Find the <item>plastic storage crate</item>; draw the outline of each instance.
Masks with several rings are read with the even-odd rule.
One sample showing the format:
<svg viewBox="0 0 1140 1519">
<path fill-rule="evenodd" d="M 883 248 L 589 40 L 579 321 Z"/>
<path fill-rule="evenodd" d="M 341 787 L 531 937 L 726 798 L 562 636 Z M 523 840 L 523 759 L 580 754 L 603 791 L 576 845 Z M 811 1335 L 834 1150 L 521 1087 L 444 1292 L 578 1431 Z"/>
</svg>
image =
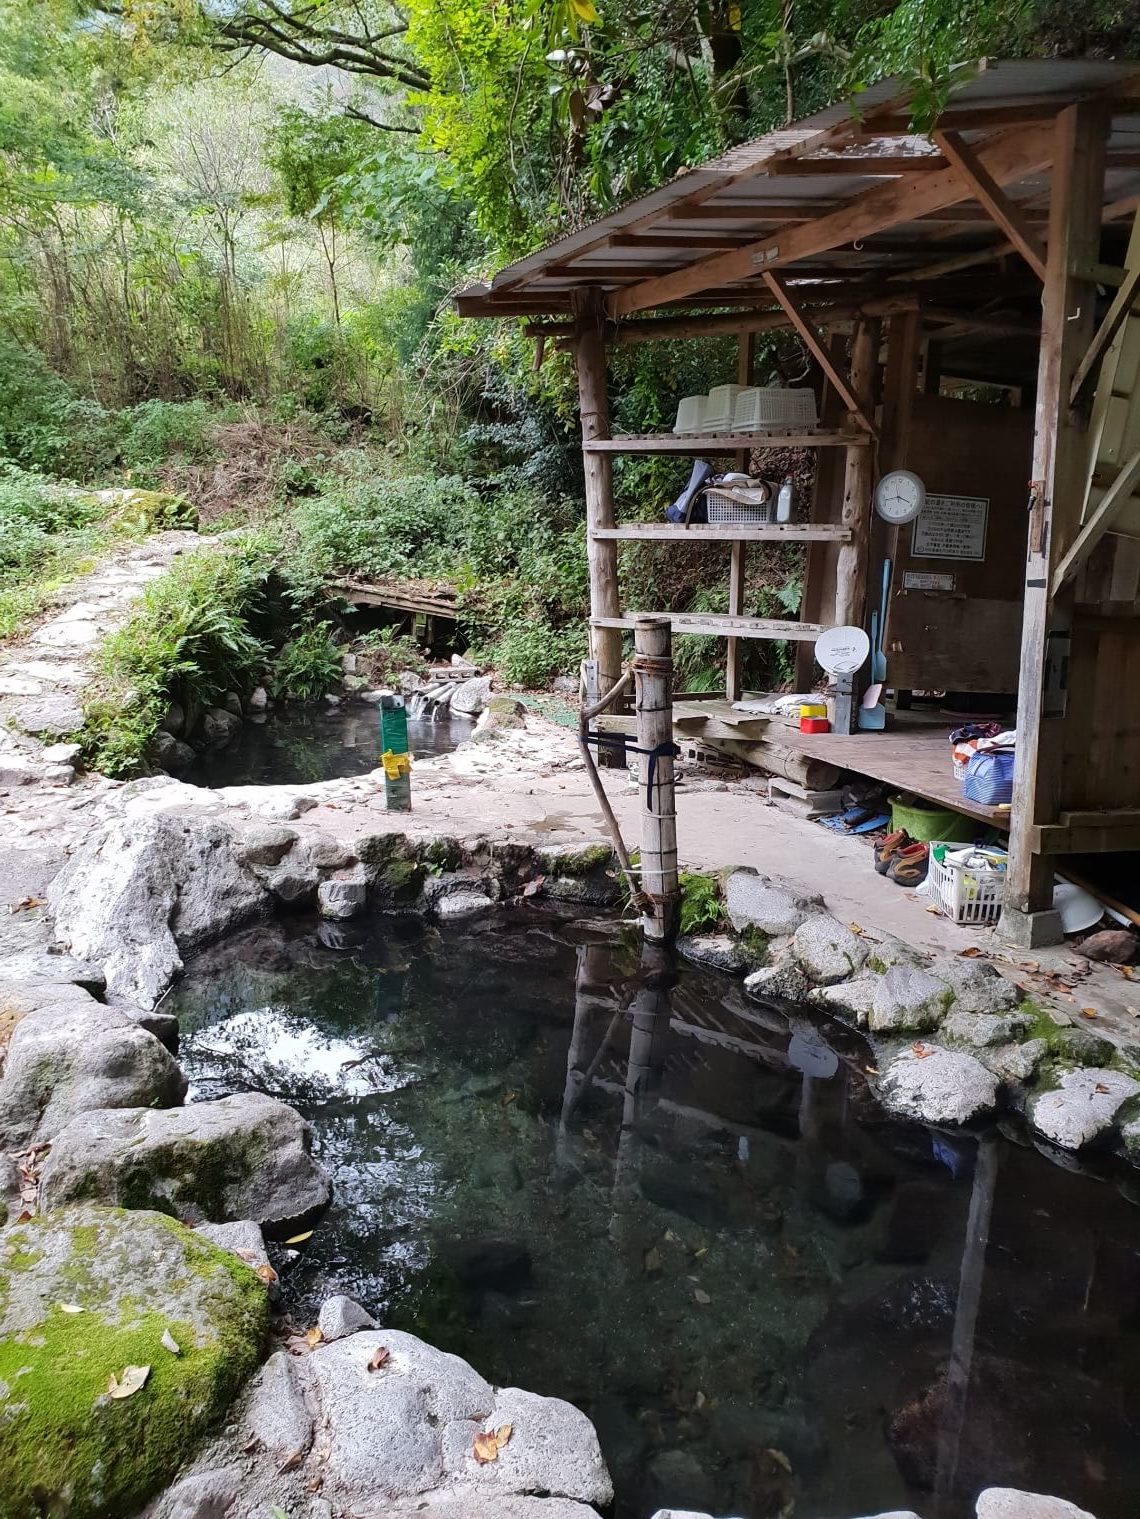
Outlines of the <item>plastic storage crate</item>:
<svg viewBox="0 0 1140 1519">
<path fill-rule="evenodd" d="M 695 395 L 682 398 L 679 404 L 678 411 L 673 430 L 674 434 L 698 434 L 702 432 L 709 398 L 705 395 Z"/>
<path fill-rule="evenodd" d="M 931 844 L 927 882 L 929 897 L 942 914 L 957 924 L 979 926 L 996 921 L 1003 904 L 1006 875 L 1006 857 L 1003 851 L 969 848 L 945 842 Z M 935 852 L 940 849 L 948 851 L 940 861 Z"/>
<path fill-rule="evenodd" d="M 747 432 L 777 429 L 814 429 L 817 425 L 816 397 L 809 387 L 748 387 L 740 391 L 736 398 L 733 423 L 733 431 Z"/>
<path fill-rule="evenodd" d="M 705 491 L 707 518 L 708 523 L 729 523 L 753 525 L 765 525 L 774 521 L 775 503 L 774 496 L 765 503 L 751 503 L 740 501 L 728 491 L 711 488 Z"/>
<path fill-rule="evenodd" d="M 712 434 L 732 431 L 734 425 L 735 405 L 742 388 L 738 383 L 716 386 L 709 392 L 703 414 L 703 431 Z"/>
</svg>

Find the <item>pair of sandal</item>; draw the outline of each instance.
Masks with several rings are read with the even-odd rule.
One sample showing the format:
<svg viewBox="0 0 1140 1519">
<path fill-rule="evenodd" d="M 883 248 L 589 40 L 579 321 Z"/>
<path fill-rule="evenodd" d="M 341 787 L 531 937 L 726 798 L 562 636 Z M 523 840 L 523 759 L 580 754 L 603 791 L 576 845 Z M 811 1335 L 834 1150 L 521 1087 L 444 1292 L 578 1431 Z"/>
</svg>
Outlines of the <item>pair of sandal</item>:
<svg viewBox="0 0 1140 1519">
<path fill-rule="evenodd" d="M 875 871 L 902 886 L 914 889 L 927 878 L 929 866 L 929 844 L 912 840 L 905 829 L 898 829 L 886 835 L 875 849 Z"/>
</svg>

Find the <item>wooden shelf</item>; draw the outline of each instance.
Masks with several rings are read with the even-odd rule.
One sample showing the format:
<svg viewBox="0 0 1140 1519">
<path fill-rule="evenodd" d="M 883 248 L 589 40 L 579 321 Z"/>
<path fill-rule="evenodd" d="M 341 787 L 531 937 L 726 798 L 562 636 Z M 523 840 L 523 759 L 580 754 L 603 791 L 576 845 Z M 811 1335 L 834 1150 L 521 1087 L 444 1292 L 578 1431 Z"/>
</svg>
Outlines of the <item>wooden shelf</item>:
<svg viewBox="0 0 1140 1519">
<path fill-rule="evenodd" d="M 593 626 L 602 628 L 633 629 L 639 617 L 651 616 L 668 618 L 675 633 L 758 639 L 815 641 L 825 630 L 823 625 L 793 621 L 782 621 L 741 616 L 663 612 L 627 612 L 618 618 L 591 618 Z"/>
<path fill-rule="evenodd" d="M 686 524 L 660 523 L 641 523 L 594 530 L 590 536 L 595 540 L 638 541 L 663 541 L 680 544 L 750 541 L 825 541 L 841 543 L 851 541 L 851 531 L 839 524 L 790 523 L 786 524 Z"/>
<path fill-rule="evenodd" d="M 667 454 L 696 455 L 732 453 L 773 448 L 794 448 L 866 446 L 872 441 L 867 433 L 818 429 L 789 432 L 750 432 L 701 436 L 665 434 L 627 435 L 616 438 L 590 440 L 583 443 L 583 452 L 614 454 Z"/>
</svg>

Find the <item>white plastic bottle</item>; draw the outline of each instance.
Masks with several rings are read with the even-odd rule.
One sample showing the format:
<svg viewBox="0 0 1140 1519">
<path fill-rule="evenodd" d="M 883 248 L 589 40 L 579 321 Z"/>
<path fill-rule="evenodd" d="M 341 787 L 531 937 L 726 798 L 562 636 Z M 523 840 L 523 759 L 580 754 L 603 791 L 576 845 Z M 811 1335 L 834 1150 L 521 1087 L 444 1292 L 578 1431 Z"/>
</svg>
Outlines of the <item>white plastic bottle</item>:
<svg viewBox="0 0 1140 1519">
<path fill-rule="evenodd" d="M 775 521 L 781 524 L 791 522 L 794 503 L 794 490 L 792 478 L 789 474 L 780 487 L 777 499 Z"/>
</svg>

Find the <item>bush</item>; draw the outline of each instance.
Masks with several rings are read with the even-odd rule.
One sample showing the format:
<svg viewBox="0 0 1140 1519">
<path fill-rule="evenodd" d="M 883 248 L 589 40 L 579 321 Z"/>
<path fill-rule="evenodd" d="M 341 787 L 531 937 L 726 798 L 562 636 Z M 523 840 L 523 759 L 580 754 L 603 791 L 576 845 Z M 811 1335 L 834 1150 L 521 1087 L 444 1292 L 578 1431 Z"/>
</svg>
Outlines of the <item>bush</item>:
<svg viewBox="0 0 1140 1519">
<path fill-rule="evenodd" d="M 113 418 L 97 402 L 81 399 L 50 369 L 40 352 L 27 350 L 9 339 L 0 339 L 0 455 L 27 469 L 63 475 L 67 477 L 89 479 L 108 472 L 118 451 Z"/>
<path fill-rule="evenodd" d="M 547 688 L 555 675 L 573 673 L 585 656 L 587 640 L 584 625 L 560 630 L 543 621 L 522 620 L 507 627 L 490 651 L 491 657 L 505 682 L 531 689 Z"/>
<path fill-rule="evenodd" d="M 331 641 L 331 624 L 317 621 L 304 627 L 282 647 L 271 667 L 270 686 L 274 696 L 285 696 L 304 701 L 317 700 L 333 688 L 340 680 L 342 673 L 341 651 Z"/>
<path fill-rule="evenodd" d="M 121 462 L 129 469 L 149 469 L 168 462 L 202 462 L 215 454 L 211 433 L 215 415 L 204 401 L 198 399 L 184 402 L 149 400 L 119 413 L 117 420 L 120 437 Z"/>
</svg>

